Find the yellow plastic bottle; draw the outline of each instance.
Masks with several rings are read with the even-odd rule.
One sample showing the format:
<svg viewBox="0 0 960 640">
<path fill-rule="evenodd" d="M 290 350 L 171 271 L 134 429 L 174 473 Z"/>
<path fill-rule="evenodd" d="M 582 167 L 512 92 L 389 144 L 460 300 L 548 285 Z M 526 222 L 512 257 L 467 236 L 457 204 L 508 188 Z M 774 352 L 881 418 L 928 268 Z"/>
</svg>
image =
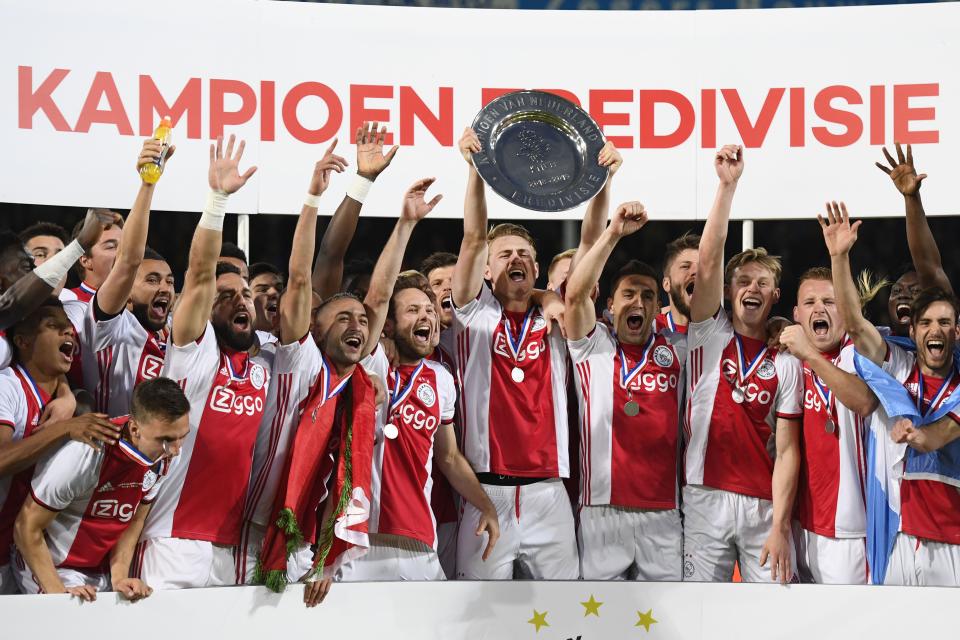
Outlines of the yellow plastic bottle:
<svg viewBox="0 0 960 640">
<path fill-rule="evenodd" d="M 162 143 L 162 150 L 160 156 L 156 161 L 142 166 L 140 170 L 140 174 L 143 181 L 148 184 L 153 184 L 157 183 L 163 173 L 166 156 L 172 140 L 172 125 L 169 117 L 163 117 L 160 123 L 156 129 L 153 137 Z"/>
</svg>

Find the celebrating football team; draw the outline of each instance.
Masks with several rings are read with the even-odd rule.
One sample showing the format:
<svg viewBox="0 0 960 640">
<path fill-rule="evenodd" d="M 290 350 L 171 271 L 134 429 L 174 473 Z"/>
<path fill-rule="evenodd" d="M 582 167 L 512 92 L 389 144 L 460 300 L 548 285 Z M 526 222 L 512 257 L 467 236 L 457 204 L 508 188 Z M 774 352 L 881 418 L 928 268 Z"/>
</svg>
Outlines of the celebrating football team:
<svg viewBox="0 0 960 640">
<path fill-rule="evenodd" d="M 890 290 L 891 327 L 876 326 L 865 316 L 866 303 L 888 284 L 850 271 L 860 226 L 842 201 L 830 201 L 818 217 L 828 262 L 800 274 L 796 291 L 781 291 L 782 262 L 762 247 L 724 256 L 731 213 L 745 164 L 743 147 L 727 144 L 713 155 L 717 192 L 700 236 L 689 232 L 668 243 L 665 254 L 613 261 L 618 243 L 657 220 L 639 200 L 611 206 L 609 188 L 624 160 L 609 141 L 595 159 L 610 177 L 586 207 L 579 244 L 553 257 L 541 290 L 537 241 L 523 225 L 488 223 L 486 184 L 471 160 L 482 144 L 469 127 L 458 142 L 468 172 L 461 241 L 425 259 L 420 270 L 404 271 L 406 248 L 442 196 L 434 178 L 411 174 L 391 237 L 368 266 L 344 263 L 366 198 L 384 171 L 400 172 L 397 147 L 384 150 L 387 128 L 367 123 L 355 132 L 355 160 L 333 142 L 304 178 L 306 193 L 284 266 L 254 262 L 222 237 L 227 202 L 257 170 L 243 165 L 244 142 L 228 136 L 209 147 L 208 195 L 181 275 L 148 242 L 152 199 L 164 183 L 141 181 L 128 216 L 92 208 L 72 233 L 45 221 L 0 240 L 0 594 L 70 593 L 84 601 L 110 590 L 133 602 L 160 590 L 261 583 L 276 591 L 303 581 L 306 606 L 318 605 L 337 581 L 444 580 L 556 580 L 729 581 L 960 586 L 960 377 L 955 359 L 960 309 L 924 213 L 912 147 L 898 145 L 877 164 L 904 198 L 907 242 L 914 266 Z M 317 211 L 339 174 L 350 174 L 342 202 L 317 243 Z M 144 140 L 134 168 L 175 161 L 172 147 Z M 770 317 L 779 302 L 793 303 L 792 319 Z M 80 286 L 63 288 L 73 268 Z"/>
</svg>

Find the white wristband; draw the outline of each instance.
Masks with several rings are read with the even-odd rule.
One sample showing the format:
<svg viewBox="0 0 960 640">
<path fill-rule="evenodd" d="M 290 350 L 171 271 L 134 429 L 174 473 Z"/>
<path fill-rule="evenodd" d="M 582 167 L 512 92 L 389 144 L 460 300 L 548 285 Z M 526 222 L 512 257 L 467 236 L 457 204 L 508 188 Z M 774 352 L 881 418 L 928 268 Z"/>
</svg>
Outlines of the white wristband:
<svg viewBox="0 0 960 640">
<path fill-rule="evenodd" d="M 365 200 L 374 182 L 358 174 L 356 174 L 351 184 L 347 190 L 347 196 L 362 204 Z"/>
<path fill-rule="evenodd" d="M 304 200 L 304 206 L 318 208 L 320 200 L 321 195 L 315 195 L 307 193 Z"/>
<path fill-rule="evenodd" d="M 211 190 L 208 194 L 206 203 L 200 220 L 198 226 L 216 231 L 222 231 L 228 197 L 227 193 Z"/>
<path fill-rule="evenodd" d="M 70 269 L 85 252 L 77 240 L 75 239 L 61 251 L 38 267 L 33 272 L 35 275 L 52 288 L 56 288 Z"/>
</svg>

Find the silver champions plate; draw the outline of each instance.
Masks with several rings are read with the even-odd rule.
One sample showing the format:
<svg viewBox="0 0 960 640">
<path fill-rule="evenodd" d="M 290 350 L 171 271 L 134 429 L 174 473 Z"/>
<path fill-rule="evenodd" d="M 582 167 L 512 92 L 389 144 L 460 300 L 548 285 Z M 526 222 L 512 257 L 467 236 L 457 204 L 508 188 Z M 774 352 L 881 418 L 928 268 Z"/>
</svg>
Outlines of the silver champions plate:
<svg viewBox="0 0 960 640">
<path fill-rule="evenodd" d="M 585 203 L 600 191 L 608 177 L 608 170 L 598 164 L 597 157 L 606 139 L 589 114 L 570 101 L 550 93 L 538 91 L 518 91 L 496 98 L 479 112 L 472 125 L 480 141 L 481 151 L 472 155 L 474 164 L 479 174 L 496 193 L 518 206 L 535 211 L 554 212 L 567 210 Z"/>
</svg>

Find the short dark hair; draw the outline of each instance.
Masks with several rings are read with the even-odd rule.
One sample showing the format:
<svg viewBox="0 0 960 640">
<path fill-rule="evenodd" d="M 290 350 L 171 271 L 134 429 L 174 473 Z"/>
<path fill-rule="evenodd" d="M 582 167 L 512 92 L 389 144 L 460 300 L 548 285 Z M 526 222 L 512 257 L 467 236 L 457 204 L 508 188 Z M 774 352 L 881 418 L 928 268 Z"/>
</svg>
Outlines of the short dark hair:
<svg viewBox="0 0 960 640">
<path fill-rule="evenodd" d="M 666 249 L 663 261 L 663 273 L 667 275 L 673 262 L 684 250 L 698 250 L 701 238 L 700 235 L 688 231 L 683 234 L 666 245 Z"/>
<path fill-rule="evenodd" d="M 393 290 L 388 308 L 388 318 L 392 319 L 396 318 L 394 303 L 396 297 L 399 292 L 408 289 L 416 289 L 421 290 L 435 307 L 437 306 L 437 300 L 426 276 L 420 272 L 411 270 L 399 274 Z"/>
<path fill-rule="evenodd" d="M 659 280 L 659 275 L 653 267 L 646 263 L 639 260 L 633 259 L 624 264 L 615 272 L 610 285 L 610 296 L 613 296 L 621 280 L 627 277 L 634 276 L 642 276 L 649 277 L 654 280 L 655 285 Z"/>
<path fill-rule="evenodd" d="M 86 213 L 93 211 L 100 213 L 116 213 L 115 210 L 102 208 L 90 208 L 85 214 L 74 226 L 71 233 L 71 238 L 76 239 L 79 235 L 84 225 Z M 79 260 L 74 265 L 74 269 L 81 281 L 86 277 L 86 271 Z M 121 216 L 116 222 L 116 226 L 122 229 L 124 226 L 124 220 Z M 89 258 L 91 255 L 90 251 L 85 251 L 84 255 Z"/>
<path fill-rule="evenodd" d="M 9 251 L 13 249 L 25 252 L 24 243 L 16 234 L 9 230 L 0 231 L 0 256 L 4 255 Z"/>
<path fill-rule="evenodd" d="M 336 301 L 344 299 L 351 299 L 363 305 L 363 301 L 358 296 L 353 293 L 347 292 L 339 292 L 323 300 L 317 308 L 318 313 L 330 304 Z"/>
<path fill-rule="evenodd" d="M 235 274 L 242 277 L 242 271 L 235 265 L 227 262 L 219 261 L 216 266 L 215 273 L 215 279 L 217 279 L 223 275 L 228 274 Z"/>
<path fill-rule="evenodd" d="M 16 336 L 26 336 L 35 335 L 39 327 L 45 319 L 53 314 L 57 310 L 63 310 L 63 304 L 56 296 L 49 296 L 41 302 L 39 306 L 28 314 L 6 329 L 6 336 L 13 353 L 13 356 L 16 361 L 20 361 L 20 355 L 15 340 Z"/>
<path fill-rule="evenodd" d="M 138 383 L 133 391 L 131 409 L 131 416 L 138 421 L 155 418 L 170 423 L 189 413 L 190 409 L 190 404 L 183 391 L 177 383 L 167 377 L 158 377 Z"/>
<path fill-rule="evenodd" d="M 232 242 L 222 242 L 219 256 L 241 260 L 245 265 L 247 262 L 247 257 L 244 251 L 239 246 Z"/>
<path fill-rule="evenodd" d="M 144 248 L 144 253 L 143 260 L 153 260 L 166 262 L 166 260 L 159 252 L 148 246 Z"/>
<path fill-rule="evenodd" d="M 271 273 L 277 275 L 283 281 L 283 274 L 278 267 L 270 263 L 264 262 L 258 262 L 249 265 L 248 268 L 249 280 L 252 282 L 256 277 L 265 273 Z"/>
<path fill-rule="evenodd" d="M 458 255 L 448 252 L 441 252 L 434 252 L 422 261 L 419 271 L 429 279 L 429 273 L 435 269 L 447 267 L 455 265 L 458 259 Z"/>
<path fill-rule="evenodd" d="M 54 223 L 43 221 L 39 221 L 21 231 L 19 235 L 20 240 L 25 244 L 30 240 L 39 236 L 50 236 L 58 238 L 65 246 L 68 242 L 67 231 L 60 225 Z"/>
<path fill-rule="evenodd" d="M 911 323 L 915 325 L 924 312 L 934 303 L 942 301 L 951 305 L 954 311 L 954 321 L 960 313 L 960 302 L 955 295 L 940 287 L 929 287 L 919 292 L 913 300 L 911 307 Z"/>
<path fill-rule="evenodd" d="M 912 262 L 907 262 L 899 264 L 895 272 L 894 283 L 906 275 L 912 273 L 916 274 L 916 268 Z"/>
</svg>

